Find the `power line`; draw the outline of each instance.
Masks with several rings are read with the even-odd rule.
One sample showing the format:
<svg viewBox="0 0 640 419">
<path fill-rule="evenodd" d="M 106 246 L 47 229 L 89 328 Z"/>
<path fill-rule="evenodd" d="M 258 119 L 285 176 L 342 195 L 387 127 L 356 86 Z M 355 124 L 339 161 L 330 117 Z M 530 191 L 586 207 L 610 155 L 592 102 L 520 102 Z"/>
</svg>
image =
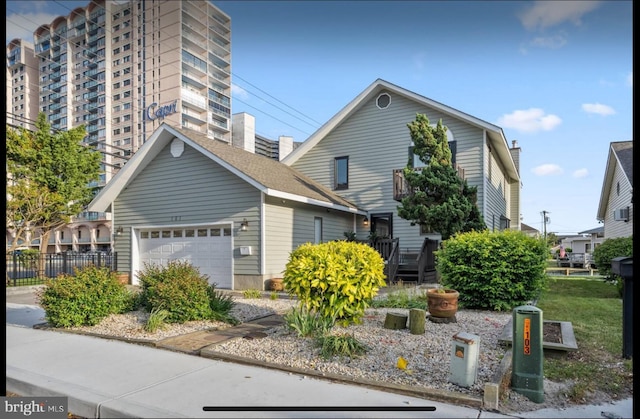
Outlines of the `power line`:
<svg viewBox="0 0 640 419">
<path fill-rule="evenodd" d="M 234 99 L 249 106 L 274 120 L 282 123 L 308 136 L 311 134 L 295 126 L 285 122 L 269 113 L 245 102 L 235 97 Z M 313 121 L 320 126 L 321 124 L 310 117 L 283 102 L 261 89 L 231 71 L 230 74 L 236 77 L 259 90 L 268 96 L 281 103 L 298 113 Z M 244 89 L 250 94 L 272 106 L 305 123 L 311 125 L 309 122 L 303 120 L 268 101 L 253 92 L 249 89 Z M 85 80 L 94 81 L 100 83 L 104 83 L 104 81 L 78 72 Z M 69 36 L 56 35 L 65 40 L 76 47 L 81 47 L 80 43 L 69 40 Z M 46 86 L 40 86 L 38 83 L 37 88 L 38 92 L 49 90 L 53 93 L 59 93 L 54 91 Z M 142 110 L 137 104 L 132 101 L 131 103 L 132 109 L 139 112 Z M 100 27 L 107 33 L 113 33 L 104 24 Z M 47 57 L 39 57 L 55 64 L 60 64 Z M 86 22 L 98 24 L 95 20 L 90 18 L 86 18 Z M 58 2 L 64 8 L 72 12 L 66 5 Z M 114 100 L 112 95 L 102 94 L 105 96 Z M 256 133 L 265 137 L 270 137 L 257 131 Z M 90 104 L 90 102 L 83 100 L 79 103 Z M 8 10 L 15 14 L 19 14 L 9 8 Z M 172 67 L 179 69 L 176 65 L 171 64 Z M 24 18 L 36 24 L 38 24 L 32 20 Z M 95 4 L 92 0 L 88 4 Z M 170 35 L 169 39 L 176 39 Z M 87 60 L 93 57 L 86 56 Z M 167 33 L 164 31 L 158 31 L 161 33 Z M 35 70 L 39 72 L 39 68 L 35 68 Z M 98 54 L 91 54 L 95 57 Z M 30 29 L 23 26 L 24 29 Z"/>
<path fill-rule="evenodd" d="M 251 83 L 233 72 L 228 73 L 234 77 L 236 77 L 263 93 L 292 110 L 314 122 L 317 125 L 316 128 L 322 124 L 298 110 L 292 107 Z M 267 100 L 252 92 L 248 89 L 245 89 L 247 92 L 270 105 L 309 125 L 313 125 L 275 105 Z M 269 117 L 279 122 L 285 123 L 288 126 L 308 136 L 310 134 L 299 128 L 290 124 L 286 123 L 267 112 L 259 109 L 253 106 L 250 106 L 254 109 L 258 110 Z M 177 38 L 172 34 L 169 34 L 164 31 L 160 30 L 158 32 L 169 35 L 169 40 L 173 40 Z M 73 11 L 58 1 L 54 0 L 55 1 L 67 10 Z M 246 104 L 248 104 L 235 97 L 234 99 Z M 105 32 L 111 32 L 105 25 Z M 182 70 L 174 65 L 172 65 L 175 69 Z M 182 45 L 176 40 L 178 46 Z M 90 19 L 87 20 L 96 23 L 96 22 Z M 89 1 L 90 4 L 95 2 Z"/>
</svg>

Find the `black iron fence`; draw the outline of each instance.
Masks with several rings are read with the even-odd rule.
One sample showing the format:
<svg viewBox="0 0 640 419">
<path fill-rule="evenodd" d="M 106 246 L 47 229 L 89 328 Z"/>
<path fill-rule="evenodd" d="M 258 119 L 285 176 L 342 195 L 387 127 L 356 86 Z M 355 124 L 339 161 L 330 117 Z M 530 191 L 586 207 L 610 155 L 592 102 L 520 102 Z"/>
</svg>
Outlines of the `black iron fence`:
<svg viewBox="0 0 640 419">
<path fill-rule="evenodd" d="M 95 252 L 80 253 L 74 252 L 68 252 L 56 254 L 36 254 L 15 252 L 6 255 L 6 276 L 7 286 L 30 285 L 34 285 L 41 284 L 44 278 L 54 278 L 61 274 L 65 274 L 74 276 L 76 269 L 80 269 L 91 265 L 101 267 L 108 267 L 115 272 L 117 265 L 117 253 Z"/>
</svg>

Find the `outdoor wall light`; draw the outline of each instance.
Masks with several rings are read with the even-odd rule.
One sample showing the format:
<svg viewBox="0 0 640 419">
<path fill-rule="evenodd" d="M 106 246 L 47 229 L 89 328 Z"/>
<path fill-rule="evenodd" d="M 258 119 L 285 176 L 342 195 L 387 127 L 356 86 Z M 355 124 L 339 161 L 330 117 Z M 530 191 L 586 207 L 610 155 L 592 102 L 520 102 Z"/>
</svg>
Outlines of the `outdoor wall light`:
<svg viewBox="0 0 640 419">
<path fill-rule="evenodd" d="M 116 233 L 117 236 L 121 236 L 123 233 L 123 227 L 121 226 L 117 228 Z"/>
<path fill-rule="evenodd" d="M 369 221 L 368 217 L 365 216 L 363 222 L 364 226 L 368 226 L 369 225 Z"/>
<path fill-rule="evenodd" d="M 249 224 L 247 219 L 245 217 L 242 222 L 240 227 L 241 231 L 247 231 L 248 227 Z"/>
</svg>

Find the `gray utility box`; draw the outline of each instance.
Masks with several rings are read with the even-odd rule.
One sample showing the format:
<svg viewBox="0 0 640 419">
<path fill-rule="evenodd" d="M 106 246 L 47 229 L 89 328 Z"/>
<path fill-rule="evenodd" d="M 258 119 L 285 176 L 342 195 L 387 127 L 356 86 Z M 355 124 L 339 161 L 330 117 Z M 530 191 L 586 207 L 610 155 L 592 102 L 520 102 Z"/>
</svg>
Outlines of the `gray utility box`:
<svg viewBox="0 0 640 419">
<path fill-rule="evenodd" d="M 477 381 L 477 372 L 479 357 L 480 336 L 475 335 L 464 332 L 459 332 L 453 335 L 449 381 L 455 384 L 465 387 L 470 387 Z"/>
</svg>

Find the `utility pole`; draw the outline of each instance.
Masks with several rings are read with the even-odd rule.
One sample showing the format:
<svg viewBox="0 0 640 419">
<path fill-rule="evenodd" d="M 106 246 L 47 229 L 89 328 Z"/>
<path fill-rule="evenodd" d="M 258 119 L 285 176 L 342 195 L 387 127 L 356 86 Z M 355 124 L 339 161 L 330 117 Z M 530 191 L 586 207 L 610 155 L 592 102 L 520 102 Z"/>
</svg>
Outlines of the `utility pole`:
<svg viewBox="0 0 640 419">
<path fill-rule="evenodd" d="M 543 218 L 543 231 L 545 243 L 547 240 L 547 230 L 546 226 L 549 222 L 550 221 L 548 217 L 547 216 L 550 212 L 543 210 L 541 213 L 541 214 Z"/>
</svg>

